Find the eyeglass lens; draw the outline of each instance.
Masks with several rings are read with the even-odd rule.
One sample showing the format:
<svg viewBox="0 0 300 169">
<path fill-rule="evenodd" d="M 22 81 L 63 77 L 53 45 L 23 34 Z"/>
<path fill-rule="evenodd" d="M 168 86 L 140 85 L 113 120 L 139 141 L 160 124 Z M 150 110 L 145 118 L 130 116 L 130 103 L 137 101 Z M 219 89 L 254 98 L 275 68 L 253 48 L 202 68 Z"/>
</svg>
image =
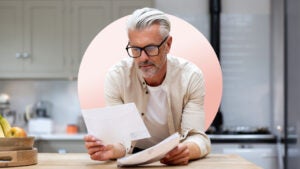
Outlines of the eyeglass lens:
<svg viewBox="0 0 300 169">
<path fill-rule="evenodd" d="M 159 50 L 157 46 L 148 46 L 146 47 L 142 49 L 143 48 L 132 47 L 128 48 L 128 52 L 130 56 L 135 57 L 139 57 L 141 54 L 143 49 L 148 56 L 153 56 L 158 55 L 159 51 Z"/>
<path fill-rule="evenodd" d="M 168 36 L 164 38 L 162 42 L 158 45 L 150 45 L 142 48 L 138 47 L 128 47 L 127 45 L 126 49 L 128 53 L 129 56 L 135 58 L 140 57 L 143 50 L 144 50 L 147 55 L 150 56 L 157 56 L 159 53 L 159 49 L 162 44 L 167 40 Z"/>
</svg>

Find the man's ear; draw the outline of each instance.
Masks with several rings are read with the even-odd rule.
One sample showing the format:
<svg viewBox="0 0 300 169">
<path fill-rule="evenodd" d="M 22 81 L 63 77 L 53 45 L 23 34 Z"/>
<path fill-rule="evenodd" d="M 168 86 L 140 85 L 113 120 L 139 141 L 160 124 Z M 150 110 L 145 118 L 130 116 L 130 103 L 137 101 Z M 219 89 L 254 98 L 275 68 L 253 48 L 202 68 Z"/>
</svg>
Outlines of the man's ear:
<svg viewBox="0 0 300 169">
<path fill-rule="evenodd" d="M 170 34 L 169 36 L 166 43 L 166 53 L 169 53 L 170 50 L 172 45 L 172 37 Z"/>
</svg>

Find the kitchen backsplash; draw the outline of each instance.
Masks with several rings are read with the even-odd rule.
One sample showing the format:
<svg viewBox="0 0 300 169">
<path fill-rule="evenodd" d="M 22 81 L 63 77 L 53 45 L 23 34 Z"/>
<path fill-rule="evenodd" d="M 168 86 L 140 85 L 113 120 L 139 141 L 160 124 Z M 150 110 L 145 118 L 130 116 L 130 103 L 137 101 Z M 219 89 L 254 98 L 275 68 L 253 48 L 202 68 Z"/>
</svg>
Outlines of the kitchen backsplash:
<svg viewBox="0 0 300 169">
<path fill-rule="evenodd" d="M 52 106 L 50 114 L 54 124 L 54 132 L 60 133 L 64 133 L 68 124 L 76 124 L 80 115 L 80 107 L 77 92 L 77 81 L 59 80 L 0 80 L 0 93 L 7 93 L 10 97 L 10 106 L 11 110 L 15 110 L 18 115 L 16 125 L 27 127 L 23 117 L 26 107 L 35 103 L 42 100 L 51 102 Z"/>
</svg>

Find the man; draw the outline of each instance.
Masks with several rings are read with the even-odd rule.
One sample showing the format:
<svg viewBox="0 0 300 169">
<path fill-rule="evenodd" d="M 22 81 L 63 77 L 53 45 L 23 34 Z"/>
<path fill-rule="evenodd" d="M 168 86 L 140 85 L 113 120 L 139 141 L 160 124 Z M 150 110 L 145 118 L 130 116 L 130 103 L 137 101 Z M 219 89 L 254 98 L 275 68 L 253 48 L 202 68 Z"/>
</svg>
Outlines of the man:
<svg viewBox="0 0 300 169">
<path fill-rule="evenodd" d="M 135 103 L 150 133 L 151 138 L 139 140 L 132 144 L 123 143 L 107 145 L 103 145 L 101 141 L 90 135 L 85 137 L 85 144 L 91 159 L 98 160 L 106 160 L 120 158 L 133 151 L 145 149 L 150 147 L 158 143 L 175 132 L 179 132 L 182 136 L 182 140 L 180 144 L 166 155 L 160 162 L 169 165 L 186 165 L 191 160 L 197 159 L 206 156 L 210 151 L 210 141 L 204 132 L 205 115 L 204 114 L 204 81 L 202 73 L 194 64 L 190 63 L 183 59 L 168 55 L 172 44 L 172 36 L 169 34 L 170 30 L 170 24 L 169 20 L 165 14 L 157 9 L 148 8 L 144 8 L 135 11 L 128 20 L 127 27 L 129 41 L 126 48 L 129 57 L 121 61 L 110 69 L 107 75 L 105 83 L 105 99 L 108 106 L 130 103 Z"/>
</svg>

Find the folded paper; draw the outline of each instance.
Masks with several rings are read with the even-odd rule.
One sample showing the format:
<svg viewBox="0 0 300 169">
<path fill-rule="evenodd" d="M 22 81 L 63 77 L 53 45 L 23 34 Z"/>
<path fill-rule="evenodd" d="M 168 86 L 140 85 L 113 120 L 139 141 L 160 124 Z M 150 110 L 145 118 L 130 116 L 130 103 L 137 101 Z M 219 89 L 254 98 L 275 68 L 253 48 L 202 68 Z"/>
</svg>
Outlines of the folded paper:
<svg viewBox="0 0 300 169">
<path fill-rule="evenodd" d="M 103 141 L 105 144 L 122 143 L 151 137 L 134 103 L 127 103 L 129 104 L 124 104 L 110 107 L 90 109 L 82 109 L 82 113 L 87 129 L 88 133 Z"/>
</svg>

